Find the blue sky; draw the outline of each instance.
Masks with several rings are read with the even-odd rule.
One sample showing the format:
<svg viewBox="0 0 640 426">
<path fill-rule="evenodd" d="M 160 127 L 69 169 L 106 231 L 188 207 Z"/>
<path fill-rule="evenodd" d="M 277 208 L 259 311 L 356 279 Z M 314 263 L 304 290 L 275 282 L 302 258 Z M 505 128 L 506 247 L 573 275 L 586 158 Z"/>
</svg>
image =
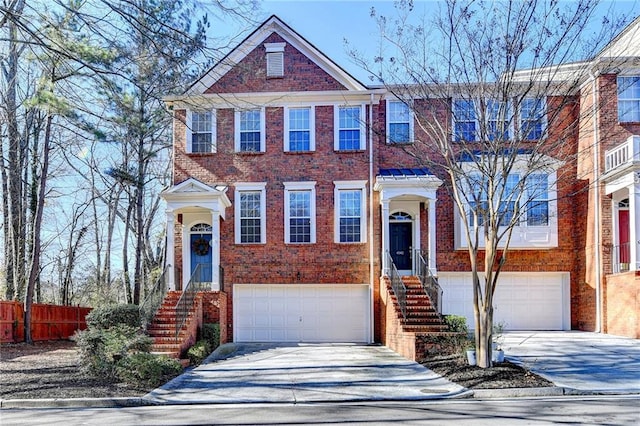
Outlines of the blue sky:
<svg viewBox="0 0 640 426">
<path fill-rule="evenodd" d="M 333 0 L 262 0 L 261 9 L 254 18 L 262 22 L 271 15 L 276 14 L 310 42 L 348 71 L 366 84 L 366 74 L 350 60 L 346 52 L 344 40 L 348 40 L 351 45 L 358 46 L 373 56 L 378 40 L 378 30 L 374 19 L 369 16 L 373 6 L 378 13 L 389 17 L 394 16 L 394 1 L 356 0 L 345 1 Z M 599 8 L 603 14 L 612 8 L 616 14 L 627 13 L 633 16 L 640 14 L 640 0 L 604 0 Z M 428 12 L 438 7 L 439 0 L 415 0 L 415 12 Z M 572 0 L 562 0 L 568 2 Z"/>
</svg>

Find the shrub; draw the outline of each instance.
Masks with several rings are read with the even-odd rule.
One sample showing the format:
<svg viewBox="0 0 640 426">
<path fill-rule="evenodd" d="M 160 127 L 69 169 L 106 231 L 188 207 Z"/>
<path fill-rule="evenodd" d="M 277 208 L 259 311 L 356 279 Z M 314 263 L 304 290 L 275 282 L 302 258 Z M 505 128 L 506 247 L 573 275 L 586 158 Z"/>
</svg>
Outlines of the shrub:
<svg viewBox="0 0 640 426">
<path fill-rule="evenodd" d="M 127 383 L 138 386 L 142 385 L 148 387 L 156 387 L 164 383 L 182 372 L 182 365 L 176 360 L 163 356 L 154 355 L 146 352 L 139 352 L 127 356 L 118 362 L 115 369 L 116 375 L 119 379 Z"/>
<path fill-rule="evenodd" d="M 468 334 L 469 330 L 466 321 L 466 317 L 457 315 L 445 315 L 444 320 L 445 324 L 449 327 L 449 331 L 463 333 Z"/>
<path fill-rule="evenodd" d="M 220 344 L 220 325 L 217 323 L 204 323 L 202 331 L 202 339 L 208 341 L 212 350 L 216 349 Z"/>
<path fill-rule="evenodd" d="M 87 326 L 90 328 L 101 329 L 107 329 L 119 325 L 125 325 L 136 328 L 142 327 L 141 317 L 138 305 L 127 304 L 129 305 L 122 304 L 120 305 L 110 305 L 99 307 L 94 309 L 87 315 L 86 320 Z"/>
<path fill-rule="evenodd" d="M 81 362 L 84 370 L 88 373 L 98 377 L 107 378 L 113 377 L 117 362 L 132 353 L 147 352 L 151 349 L 152 339 L 142 333 L 139 328 L 131 327 L 127 325 L 118 325 L 107 329 L 93 328 L 77 333 L 74 337 L 80 352 Z"/>
<path fill-rule="evenodd" d="M 190 361 L 191 365 L 197 365 L 201 363 L 212 351 L 212 346 L 208 340 L 200 340 L 187 351 L 187 355 Z"/>
</svg>

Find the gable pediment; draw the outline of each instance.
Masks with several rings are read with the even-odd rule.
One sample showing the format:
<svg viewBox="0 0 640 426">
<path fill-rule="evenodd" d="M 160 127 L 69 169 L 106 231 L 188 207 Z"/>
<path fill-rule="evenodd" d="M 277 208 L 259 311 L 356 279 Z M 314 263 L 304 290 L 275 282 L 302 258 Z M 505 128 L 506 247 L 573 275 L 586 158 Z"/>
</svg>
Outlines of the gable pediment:
<svg viewBox="0 0 640 426">
<path fill-rule="evenodd" d="M 272 16 L 220 61 L 195 82 L 184 94 L 191 96 L 212 93 L 239 93 L 260 91 L 265 92 L 274 92 L 283 91 L 282 87 L 289 87 L 291 91 L 301 90 L 296 86 L 295 74 L 301 70 L 308 73 L 310 68 L 318 77 L 321 87 L 314 90 L 337 90 L 364 91 L 366 87 L 277 17 Z M 284 43 L 285 75 L 280 79 L 266 79 L 266 58 L 267 48 L 264 44 Z M 303 66 L 292 66 L 292 60 L 296 60 L 296 65 L 301 62 L 308 62 Z M 305 88 L 317 87 L 317 85 L 307 84 Z M 286 63 L 290 64 L 288 70 Z"/>
</svg>

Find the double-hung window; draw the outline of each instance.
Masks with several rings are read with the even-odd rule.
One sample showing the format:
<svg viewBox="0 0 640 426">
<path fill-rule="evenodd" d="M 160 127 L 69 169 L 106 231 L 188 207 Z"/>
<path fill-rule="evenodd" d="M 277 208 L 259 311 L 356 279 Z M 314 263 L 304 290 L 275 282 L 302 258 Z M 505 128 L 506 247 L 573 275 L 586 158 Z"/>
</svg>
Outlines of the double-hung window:
<svg viewBox="0 0 640 426">
<path fill-rule="evenodd" d="M 214 111 L 189 111 L 187 122 L 187 152 L 194 153 L 209 153 L 216 152 L 216 129 L 215 122 L 216 116 Z"/>
<path fill-rule="evenodd" d="M 508 226 L 517 214 L 519 213 L 516 202 L 518 198 L 518 187 L 520 180 L 520 176 L 516 174 L 509 174 L 507 177 L 501 192 L 501 200 L 498 214 L 500 219 L 499 226 Z"/>
<path fill-rule="evenodd" d="M 549 199 L 548 174 L 532 174 L 526 179 L 527 197 L 527 204 L 528 204 L 526 221 L 528 226 L 548 226 L 549 222 Z"/>
<path fill-rule="evenodd" d="M 265 152 L 265 137 L 264 114 L 264 109 L 252 109 L 252 110 L 235 111 L 235 148 L 236 152 Z"/>
<path fill-rule="evenodd" d="M 334 227 L 335 243 L 359 243 L 366 242 L 366 210 L 365 189 L 366 181 L 335 181 L 334 198 L 335 208 Z"/>
<path fill-rule="evenodd" d="M 508 104 L 490 99 L 486 104 L 487 128 L 487 138 L 492 141 L 495 140 L 500 141 L 509 139 L 510 116 Z"/>
<path fill-rule="evenodd" d="M 364 149 L 364 108 L 361 106 L 336 106 L 334 109 L 334 121 L 335 137 L 334 150 L 360 150 Z"/>
<path fill-rule="evenodd" d="M 474 100 L 455 99 L 453 100 L 452 111 L 454 124 L 453 128 L 455 141 L 474 142 L 477 138 L 477 119 Z"/>
<path fill-rule="evenodd" d="M 315 182 L 285 182 L 285 243 L 316 243 L 316 223 L 315 216 L 316 212 L 315 203 Z"/>
<path fill-rule="evenodd" d="M 488 213 L 488 208 L 489 206 L 487 194 L 487 186 L 480 174 L 475 173 L 470 175 L 469 179 L 470 187 L 469 201 L 468 222 L 470 226 L 483 226 L 486 217 Z"/>
<path fill-rule="evenodd" d="M 266 243 L 266 222 L 265 191 L 266 183 L 237 183 L 235 189 L 235 241 L 237 244 Z"/>
<path fill-rule="evenodd" d="M 285 107 L 285 136 L 284 141 L 285 145 L 284 149 L 288 152 L 307 152 L 315 150 L 315 120 L 313 107 Z"/>
<path fill-rule="evenodd" d="M 393 101 L 389 100 L 386 105 L 387 109 L 387 137 L 388 143 L 397 144 L 409 143 L 413 142 L 413 117 L 409 105 L 401 101 Z"/>
<path fill-rule="evenodd" d="M 618 116 L 619 122 L 640 122 L 640 76 L 629 76 L 625 77 L 618 77 L 617 80 L 618 107 Z"/>
<path fill-rule="evenodd" d="M 520 133 L 522 138 L 526 140 L 539 140 L 544 138 L 546 130 L 546 104 L 545 99 L 539 98 L 527 98 L 522 100 L 520 107 Z"/>
</svg>

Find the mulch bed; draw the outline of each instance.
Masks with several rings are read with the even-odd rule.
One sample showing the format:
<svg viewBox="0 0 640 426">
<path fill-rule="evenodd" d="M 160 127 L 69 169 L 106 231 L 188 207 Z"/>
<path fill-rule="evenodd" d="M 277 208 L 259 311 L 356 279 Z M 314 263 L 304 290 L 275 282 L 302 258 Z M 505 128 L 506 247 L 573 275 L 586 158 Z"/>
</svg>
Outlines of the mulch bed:
<svg viewBox="0 0 640 426">
<path fill-rule="evenodd" d="M 491 389 L 514 388 L 547 387 L 554 386 L 553 383 L 527 370 L 520 366 L 507 361 L 495 364 L 490 368 L 483 368 L 469 365 L 465 357 L 458 355 L 451 355 L 447 356 L 436 356 L 422 362 L 424 366 L 454 382 L 469 389 Z"/>
</svg>

